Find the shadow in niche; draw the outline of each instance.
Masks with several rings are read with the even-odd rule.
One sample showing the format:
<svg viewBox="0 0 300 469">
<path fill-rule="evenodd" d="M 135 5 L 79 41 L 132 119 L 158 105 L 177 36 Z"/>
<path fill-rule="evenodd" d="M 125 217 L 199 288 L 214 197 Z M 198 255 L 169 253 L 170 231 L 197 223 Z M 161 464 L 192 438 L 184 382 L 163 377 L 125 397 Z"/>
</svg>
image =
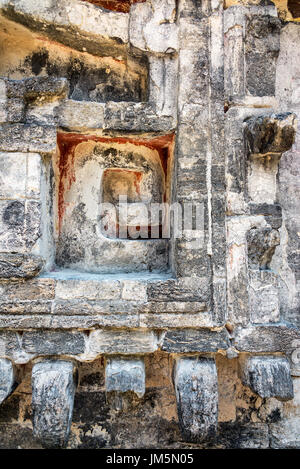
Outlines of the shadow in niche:
<svg viewBox="0 0 300 469">
<path fill-rule="evenodd" d="M 142 224 L 140 211 L 141 201 L 147 208 L 152 203 L 159 204 L 170 201 L 172 160 L 174 140 L 174 135 L 131 137 L 111 137 L 96 135 L 86 135 L 67 133 L 58 133 L 58 151 L 53 165 L 56 184 L 55 206 L 56 228 L 56 263 L 58 267 L 94 273 L 165 272 L 169 269 L 169 239 L 162 239 L 158 236 L 154 239 L 137 239 L 131 235 L 126 240 L 120 235 L 120 228 L 138 231 L 137 237 Z M 128 204 L 128 226 L 121 226 L 120 221 L 117 217 L 119 196 L 126 196 Z M 149 218 L 143 223 L 148 235 Z"/>
</svg>

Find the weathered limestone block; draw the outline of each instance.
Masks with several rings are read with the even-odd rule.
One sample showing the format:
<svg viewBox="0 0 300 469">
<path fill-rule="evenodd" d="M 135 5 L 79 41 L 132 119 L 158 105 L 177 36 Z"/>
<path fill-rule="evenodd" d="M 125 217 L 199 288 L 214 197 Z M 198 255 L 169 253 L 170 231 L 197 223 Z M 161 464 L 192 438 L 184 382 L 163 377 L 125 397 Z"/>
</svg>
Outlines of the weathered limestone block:
<svg viewBox="0 0 300 469">
<path fill-rule="evenodd" d="M 68 81 L 64 78 L 48 77 L 35 77 L 25 78 L 21 80 L 6 80 L 7 93 L 7 97 L 11 99 L 20 99 L 31 103 L 35 100 L 42 101 L 57 98 L 61 99 L 66 97 L 68 92 Z"/>
<path fill-rule="evenodd" d="M 14 363 L 21 364 L 26 363 L 35 357 L 31 354 L 27 354 L 22 348 L 22 338 L 18 332 L 8 331 L 2 330 L 0 333 L 0 356 L 5 357 L 11 359 Z M 21 322 L 19 318 L 18 323 L 18 328 L 20 328 L 20 324 Z M 7 320 L 7 314 L 5 317 Z"/>
<path fill-rule="evenodd" d="M 131 44 L 139 49 L 158 53 L 174 53 L 178 48 L 178 30 L 175 22 L 176 18 L 176 4 L 175 0 L 169 0 L 162 2 L 159 0 L 151 0 L 145 4 L 137 3 L 131 7 L 130 18 L 130 28 L 129 32 Z"/>
<path fill-rule="evenodd" d="M 291 372 L 289 362 L 286 358 L 281 357 L 254 356 L 247 359 L 246 364 L 245 364 L 243 380 L 244 384 L 248 386 L 261 397 L 264 398 L 274 397 L 280 400 L 288 400 L 294 398 L 293 388 L 293 384 L 291 376 Z"/>
<path fill-rule="evenodd" d="M 67 361 L 47 360 L 34 364 L 32 372 L 32 399 L 33 421 L 33 434 L 35 438 L 39 440 L 44 447 L 52 448 L 57 447 L 64 447 L 67 443 L 69 435 L 72 417 L 74 398 L 76 388 L 75 367 L 73 363 Z"/>
<path fill-rule="evenodd" d="M 287 111 L 286 113 L 274 114 L 266 114 L 248 119 L 245 123 L 245 138 L 248 154 L 260 154 L 262 155 L 278 153 L 280 154 L 290 149 L 294 142 L 296 129 L 295 128 L 296 115 Z"/>
<path fill-rule="evenodd" d="M 228 316 L 231 322 L 242 324 L 247 324 L 249 321 L 248 294 L 248 271 L 247 260 L 248 262 L 246 235 L 248 231 L 255 227 L 263 229 L 266 225 L 265 219 L 261 216 L 254 216 L 246 217 L 235 216 L 229 218 L 227 222 L 227 242 L 228 246 L 227 263 L 227 284 L 228 300 L 227 304 L 228 310 Z"/>
<path fill-rule="evenodd" d="M 164 337 L 162 345 L 162 350 L 172 353 L 199 352 L 216 352 L 219 350 L 227 350 L 230 345 L 227 331 L 224 328 L 222 331 L 218 332 L 202 329 L 199 330 L 187 329 L 177 330 L 168 331 Z"/>
<path fill-rule="evenodd" d="M 0 255 L 0 279 L 13 279 L 30 278 L 34 277 L 39 274 L 42 269 L 44 265 L 44 261 L 41 257 L 33 255 L 27 254 L 22 254 L 1 252 Z"/>
<path fill-rule="evenodd" d="M 56 108 L 55 112 L 58 125 L 69 130 L 94 129 L 104 128 L 104 114 L 105 106 L 103 103 L 83 101 L 65 100 Z"/>
<path fill-rule="evenodd" d="M 276 182 L 279 162 L 281 155 L 291 147 L 294 141 L 295 133 L 295 115 L 291 113 L 283 113 L 281 114 L 268 114 L 250 118 L 246 120 L 244 132 L 246 149 L 250 162 L 248 165 L 248 194 L 253 202 L 257 204 L 274 204 L 276 197 Z"/>
<path fill-rule="evenodd" d="M 279 53 L 280 45 L 280 33 L 281 25 L 280 20 L 267 14 L 261 15 L 252 14 L 250 13 L 245 22 L 245 59 L 246 67 L 245 74 L 246 78 L 245 87 L 247 92 L 255 96 L 266 96 L 275 94 L 276 61 Z"/>
<path fill-rule="evenodd" d="M 264 271 L 250 270 L 249 273 L 250 276 L 249 281 L 249 302 L 250 318 L 252 323 L 274 323 L 280 321 L 280 315 L 278 291 L 278 275 L 271 271 Z"/>
<path fill-rule="evenodd" d="M 280 205 L 278 204 L 265 204 L 267 203 L 258 204 L 250 203 L 249 206 L 251 215 L 262 215 L 265 217 L 266 221 L 273 229 L 277 229 L 281 227 L 282 223 L 282 209 Z"/>
<path fill-rule="evenodd" d="M 84 335 L 82 332 L 60 331 L 26 331 L 23 333 L 22 348 L 28 353 L 33 353 L 37 355 L 78 355 L 83 353 L 85 349 L 85 344 Z"/>
<path fill-rule="evenodd" d="M 175 279 L 170 279 L 149 283 L 147 287 L 147 293 L 149 301 L 158 302 L 172 301 L 173 302 L 198 302 L 202 301 L 205 302 L 209 300 L 209 286 L 206 278 L 194 277 L 185 277 L 187 278 Z"/>
<path fill-rule="evenodd" d="M 187 313 L 168 313 L 162 312 L 164 313 L 143 313 L 139 315 L 139 326 L 143 328 L 190 328 L 201 327 L 199 328 L 208 327 L 213 327 L 215 324 L 212 318 L 211 312 Z"/>
<path fill-rule="evenodd" d="M 40 193 L 41 165 L 41 158 L 39 154 L 33 153 L 24 153 L 2 152 L 0 154 L 0 197 L 12 199 L 24 198 L 26 197 L 30 198 L 38 197 Z"/>
<path fill-rule="evenodd" d="M 105 380 L 106 392 L 108 401 L 112 403 L 115 408 L 121 409 L 132 399 L 132 393 L 141 398 L 145 392 L 145 367 L 143 359 L 134 359 L 112 358 L 107 361 L 105 373 Z"/>
<path fill-rule="evenodd" d="M 41 203 L 37 200 L 9 200 L 0 200 L 0 251 L 15 253 L 18 252 L 30 251 L 34 246 L 41 235 Z"/>
<path fill-rule="evenodd" d="M 152 331 L 137 331 L 115 330 L 102 330 L 91 331 L 89 338 L 89 355 L 94 358 L 101 354 L 136 354 L 151 353 L 158 349 L 158 339 L 156 334 Z"/>
<path fill-rule="evenodd" d="M 251 326 L 244 328 L 238 327 L 234 332 L 234 339 L 233 344 L 237 350 L 245 352 L 256 353 L 274 353 L 278 352 L 283 353 L 291 353 L 296 349 L 295 342 L 300 341 L 300 330 L 296 327 L 288 325 L 268 325 L 263 326 Z"/>
<path fill-rule="evenodd" d="M 271 423 L 269 426 L 269 431 L 270 447 L 277 449 L 300 449 L 299 419 L 300 415 L 300 378 L 293 378 L 294 397 L 293 400 L 283 403 L 277 401 L 281 406 L 281 419 Z"/>
<path fill-rule="evenodd" d="M 56 150 L 56 126 L 47 126 L 33 125 L 17 123 L 18 124 L 4 124 L 0 125 L 0 150 L 5 151 L 9 150 L 19 152 L 35 152 L 50 153 Z"/>
<path fill-rule="evenodd" d="M 224 12 L 224 26 L 225 40 L 224 44 L 225 60 L 225 91 L 228 99 L 236 102 L 241 100 L 245 102 L 249 101 L 253 102 L 258 97 L 263 97 L 264 102 L 270 96 L 275 95 L 276 60 L 278 56 L 280 44 L 280 31 L 281 25 L 277 15 L 276 7 L 270 2 L 266 3 L 252 2 L 243 1 L 229 4 L 230 8 L 227 8 Z"/>
<path fill-rule="evenodd" d="M 233 96 L 243 96 L 245 93 L 244 85 L 245 87 L 244 78 L 245 78 L 244 69 L 245 65 L 244 60 L 244 48 L 243 25 L 244 21 L 242 13 L 241 7 L 232 7 L 224 11 L 225 54 L 224 55 L 225 62 L 224 64 L 225 68 L 224 72 L 225 88 L 226 95 L 232 99 Z"/>
<path fill-rule="evenodd" d="M 130 280 L 125 280 L 121 283 L 123 283 L 122 295 L 122 299 L 128 301 L 137 301 L 146 302 L 147 300 L 147 289 L 146 284 L 140 281 Z"/>
<path fill-rule="evenodd" d="M 177 113 L 177 93 L 173 91 L 177 89 L 177 79 L 178 61 L 176 57 L 165 56 L 164 58 L 153 56 L 149 56 L 149 102 L 153 104 L 160 119 L 165 116 L 172 116 L 176 121 Z"/>
<path fill-rule="evenodd" d="M 91 280 L 70 280 L 58 280 L 56 284 L 56 289 L 55 291 L 57 299 L 67 300 L 80 299 L 84 301 L 98 300 L 118 300 L 121 295 L 121 282 L 117 280 L 110 280 L 108 279 L 95 281 Z"/>
<path fill-rule="evenodd" d="M 151 103 L 110 102 L 105 104 L 104 123 L 104 129 L 111 129 L 131 131 L 169 131 L 176 127 L 176 119 L 169 116 L 162 116 L 158 117 L 155 106 Z"/>
<path fill-rule="evenodd" d="M 12 393 L 16 386 L 16 380 L 15 371 L 13 365 L 11 361 L 1 357 L 0 362 L 0 404 Z"/>
<path fill-rule="evenodd" d="M 180 429 L 185 440 L 193 442 L 202 442 L 212 439 L 215 435 L 217 430 L 218 414 L 218 392 L 217 371 L 214 359 L 189 357 L 179 359 L 175 367 L 174 380 Z"/>
<path fill-rule="evenodd" d="M 255 269 L 265 270 L 269 269 L 270 264 L 276 248 L 280 243 L 280 235 L 278 231 L 268 227 L 263 228 L 253 228 L 249 230 L 246 237 L 247 241 L 248 253 L 248 263 L 251 268 L 257 268 Z"/>
</svg>

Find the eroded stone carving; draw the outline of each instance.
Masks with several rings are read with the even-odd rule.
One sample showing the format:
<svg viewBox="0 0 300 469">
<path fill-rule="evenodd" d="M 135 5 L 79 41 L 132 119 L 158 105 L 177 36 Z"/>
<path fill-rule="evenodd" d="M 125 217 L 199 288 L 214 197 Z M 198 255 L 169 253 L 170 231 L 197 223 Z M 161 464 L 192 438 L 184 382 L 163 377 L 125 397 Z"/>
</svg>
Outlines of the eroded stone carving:
<svg viewBox="0 0 300 469">
<path fill-rule="evenodd" d="M 76 387 L 75 368 L 73 362 L 52 360 L 45 360 L 35 364 L 32 371 L 32 399 L 33 421 L 33 436 L 40 441 L 44 447 L 52 448 L 57 447 L 64 447 L 67 443 L 69 435 L 72 417 L 74 397 Z"/>
<path fill-rule="evenodd" d="M 16 386 L 17 385 L 15 372 L 14 367 L 11 361 L 1 357 L 0 362 L 0 404 L 12 393 Z"/>
<path fill-rule="evenodd" d="M 294 394 L 289 362 L 286 358 L 282 357 L 255 356 L 253 357 L 249 357 L 244 368 L 244 383 L 252 389 L 256 393 L 263 398 L 275 397 L 281 400 L 288 400 L 293 398 Z"/>
<path fill-rule="evenodd" d="M 105 372 L 105 382 L 107 399 L 114 408 L 121 410 L 129 403 L 132 397 L 132 394 L 140 398 L 145 394 L 145 367 L 143 359 L 125 358 L 110 358 L 107 362 Z"/>
<path fill-rule="evenodd" d="M 180 358 L 175 365 L 174 378 L 179 422 L 182 434 L 187 441 L 198 442 L 210 440 L 215 436 L 217 428 L 218 412 L 218 394 L 217 371 L 214 359 L 191 357 L 186 358 Z"/>
</svg>

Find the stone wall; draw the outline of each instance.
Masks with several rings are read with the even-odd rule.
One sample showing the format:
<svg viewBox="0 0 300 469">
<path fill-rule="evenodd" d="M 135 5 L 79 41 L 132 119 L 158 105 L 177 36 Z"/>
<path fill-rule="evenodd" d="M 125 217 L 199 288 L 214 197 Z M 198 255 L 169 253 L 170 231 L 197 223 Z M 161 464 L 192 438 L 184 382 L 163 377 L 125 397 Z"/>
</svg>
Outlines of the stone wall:
<svg viewBox="0 0 300 469">
<path fill-rule="evenodd" d="M 300 267 L 299 114 L 300 110 L 299 19 L 296 2 L 257 0 L 182 0 L 112 1 L 46 0 L 42 6 L 31 0 L 1 0 L 0 140 L 0 448 L 73 448 L 299 448 L 299 357 Z M 174 217 L 169 235 L 163 236 L 163 221 L 155 221 L 156 236 L 149 239 L 149 218 L 140 216 L 140 202 L 148 209 L 151 202 L 192 210 L 201 208 L 201 227 L 192 224 L 183 231 Z M 120 195 L 127 197 L 130 214 L 125 224 L 114 213 Z M 101 213 L 102 203 L 111 205 L 107 212 Z"/>
</svg>

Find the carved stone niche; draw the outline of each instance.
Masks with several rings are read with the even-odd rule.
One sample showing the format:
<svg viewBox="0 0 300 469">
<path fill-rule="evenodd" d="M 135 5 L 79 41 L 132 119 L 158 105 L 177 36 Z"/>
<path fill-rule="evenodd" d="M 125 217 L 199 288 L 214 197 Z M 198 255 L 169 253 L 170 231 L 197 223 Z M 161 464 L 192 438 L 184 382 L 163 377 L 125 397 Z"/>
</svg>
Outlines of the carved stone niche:
<svg viewBox="0 0 300 469">
<path fill-rule="evenodd" d="M 168 270 L 168 259 L 169 241 L 166 237 L 162 238 L 162 226 L 164 219 L 160 212 L 150 227 L 151 218 L 150 204 L 162 204 L 170 201 L 172 155 L 174 134 L 159 136 L 146 135 L 142 138 L 133 137 L 111 137 L 99 135 L 87 135 L 67 133 L 58 133 L 58 150 L 54 163 L 56 191 L 55 199 L 56 239 L 56 265 L 63 268 L 96 273 L 134 272 L 139 271 L 161 272 Z"/>
</svg>

